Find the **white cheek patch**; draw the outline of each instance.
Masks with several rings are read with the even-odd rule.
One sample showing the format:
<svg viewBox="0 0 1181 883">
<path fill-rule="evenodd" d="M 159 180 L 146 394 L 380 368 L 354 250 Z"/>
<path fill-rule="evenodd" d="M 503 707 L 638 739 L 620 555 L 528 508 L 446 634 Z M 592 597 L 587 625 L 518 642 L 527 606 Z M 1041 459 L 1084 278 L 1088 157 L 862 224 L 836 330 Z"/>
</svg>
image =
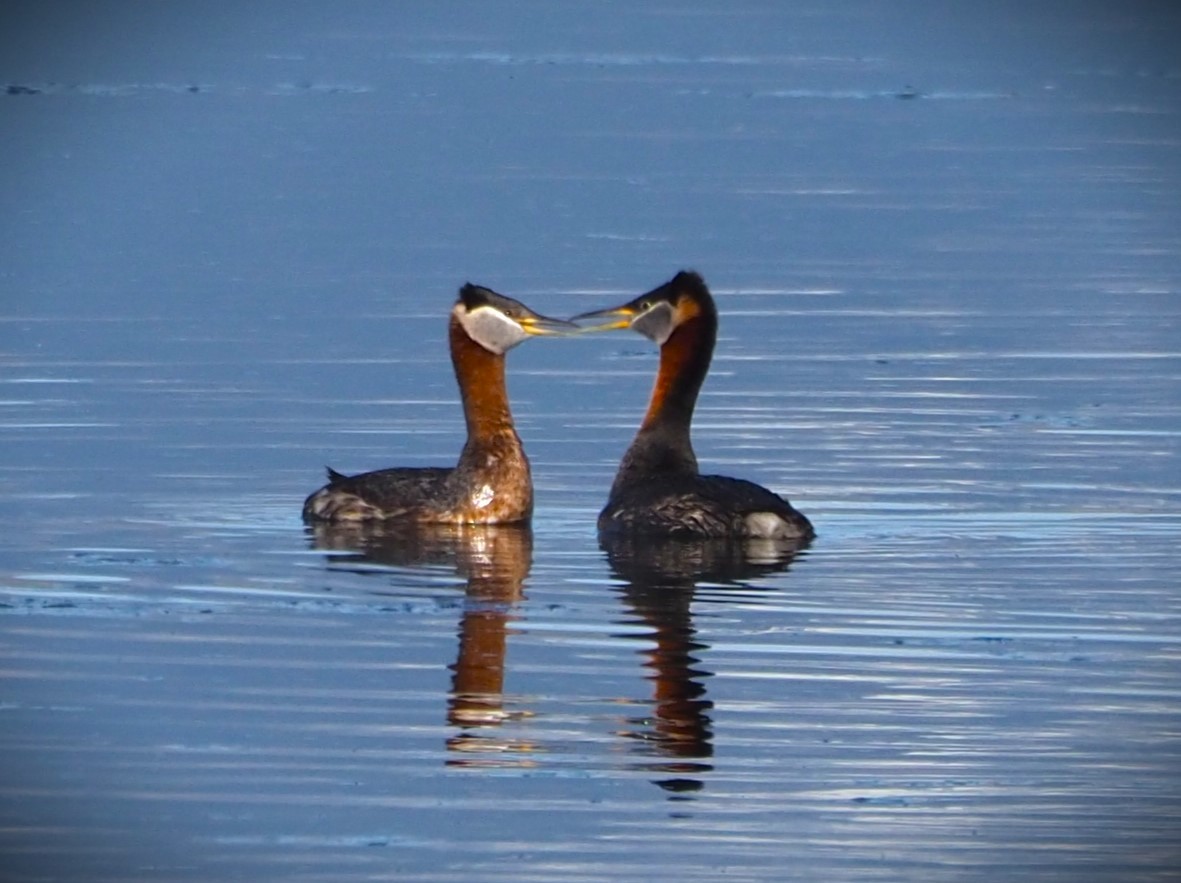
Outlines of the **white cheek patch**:
<svg viewBox="0 0 1181 883">
<path fill-rule="evenodd" d="M 475 341 L 493 353 L 502 354 L 525 339 L 527 335 L 516 322 L 495 308 L 481 306 L 470 312 L 460 311 L 459 319 L 467 334 Z"/>
<path fill-rule="evenodd" d="M 671 305 L 665 302 L 661 302 L 650 309 L 632 322 L 632 329 L 647 337 L 659 346 L 665 344 L 673 329 L 673 311 Z"/>
</svg>

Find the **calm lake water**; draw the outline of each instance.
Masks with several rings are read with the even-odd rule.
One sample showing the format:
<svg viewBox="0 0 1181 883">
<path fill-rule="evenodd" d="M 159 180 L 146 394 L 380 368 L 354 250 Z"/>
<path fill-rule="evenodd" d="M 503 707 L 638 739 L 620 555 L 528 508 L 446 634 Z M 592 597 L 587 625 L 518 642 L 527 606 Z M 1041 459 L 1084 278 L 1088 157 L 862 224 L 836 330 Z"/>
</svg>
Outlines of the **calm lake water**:
<svg viewBox="0 0 1181 883">
<path fill-rule="evenodd" d="M 1 228 L 0 261 L 0 847 L 5 881 L 244 880 L 1176 880 L 1181 874 L 1181 553 L 1181 335 L 1181 68 L 1174 52 L 1179 16 L 1167 3 L 1034 12 L 1024 4 L 694 2 L 673 4 L 252 4 L 200 15 L 172 6 L 25 7 L 0 27 Z M 811 548 L 600 547 L 593 522 L 648 396 L 657 358 L 647 340 L 624 334 L 529 342 L 509 355 L 510 394 L 538 487 L 533 527 L 387 536 L 305 530 L 298 510 L 328 464 L 345 471 L 454 462 L 464 428 L 445 346 L 445 317 L 459 285 L 471 278 L 558 317 L 621 302 L 685 268 L 702 271 L 720 303 L 721 338 L 694 427 L 703 468 L 757 480 L 790 497 L 820 532 Z"/>
</svg>

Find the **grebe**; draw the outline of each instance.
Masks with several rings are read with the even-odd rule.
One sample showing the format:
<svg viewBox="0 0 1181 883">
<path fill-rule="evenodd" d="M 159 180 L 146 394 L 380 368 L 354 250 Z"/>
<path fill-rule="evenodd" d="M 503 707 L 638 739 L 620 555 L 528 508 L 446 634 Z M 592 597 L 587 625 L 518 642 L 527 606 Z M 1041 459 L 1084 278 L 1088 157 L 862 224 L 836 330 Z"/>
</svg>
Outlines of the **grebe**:
<svg viewBox="0 0 1181 883">
<path fill-rule="evenodd" d="M 505 384 L 505 353 L 531 335 L 560 334 L 578 330 L 572 323 L 541 316 L 515 300 L 469 282 L 461 290 L 449 318 L 450 353 L 462 399 L 468 436 L 456 467 L 387 468 L 348 477 L 328 468 L 328 484 L 308 497 L 302 511 L 306 522 L 362 522 L 402 520 L 426 524 L 482 524 L 528 522 L 532 514 L 533 496 L 530 467 L 512 419 Z"/>
<path fill-rule="evenodd" d="M 605 506 L 597 519 L 600 533 L 624 533 L 692 537 L 761 538 L 809 540 L 815 535 L 811 523 L 782 497 L 748 480 L 700 474 L 690 438 L 691 421 L 698 395 L 708 371 L 716 339 L 718 310 L 701 276 L 684 270 L 665 284 L 621 306 L 576 316 L 574 320 L 609 319 L 604 323 L 583 329 L 590 331 L 631 328 L 660 345 L 660 363 L 649 405 L 637 434 L 622 459 Z"/>
</svg>

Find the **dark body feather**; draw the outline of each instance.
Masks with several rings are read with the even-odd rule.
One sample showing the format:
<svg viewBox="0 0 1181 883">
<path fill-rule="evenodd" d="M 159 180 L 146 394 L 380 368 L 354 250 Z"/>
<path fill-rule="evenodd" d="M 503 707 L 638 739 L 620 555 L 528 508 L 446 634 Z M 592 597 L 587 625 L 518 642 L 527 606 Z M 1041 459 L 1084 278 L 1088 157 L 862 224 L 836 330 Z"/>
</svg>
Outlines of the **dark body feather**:
<svg viewBox="0 0 1181 883">
<path fill-rule="evenodd" d="M 333 520 L 369 520 L 372 512 L 380 511 L 383 518 L 396 518 L 405 516 L 441 501 L 454 469 L 444 467 L 404 468 L 385 469 L 349 476 L 328 468 L 329 484 L 309 497 L 304 506 L 304 519 Z"/>
<path fill-rule="evenodd" d="M 598 519 L 599 530 L 606 532 L 649 533 L 677 537 L 746 537 L 750 536 L 811 537 L 812 528 L 805 518 L 780 496 L 750 481 L 725 476 L 680 474 L 643 481 L 612 494 Z"/>
</svg>

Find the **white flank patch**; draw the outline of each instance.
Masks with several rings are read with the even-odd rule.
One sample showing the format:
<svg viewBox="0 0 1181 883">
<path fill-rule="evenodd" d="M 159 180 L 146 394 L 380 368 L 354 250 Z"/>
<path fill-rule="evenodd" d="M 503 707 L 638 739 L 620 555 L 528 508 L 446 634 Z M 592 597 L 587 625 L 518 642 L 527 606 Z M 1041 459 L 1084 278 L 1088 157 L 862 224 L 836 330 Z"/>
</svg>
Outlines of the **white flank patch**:
<svg viewBox="0 0 1181 883">
<path fill-rule="evenodd" d="M 745 516 L 745 522 L 749 536 L 761 538 L 776 538 L 785 536 L 785 521 L 779 516 L 770 512 L 756 512 Z"/>
<path fill-rule="evenodd" d="M 481 509 L 487 507 L 492 501 L 494 497 L 494 490 L 490 485 L 484 484 L 472 497 L 472 503 L 475 508 Z"/>
</svg>

